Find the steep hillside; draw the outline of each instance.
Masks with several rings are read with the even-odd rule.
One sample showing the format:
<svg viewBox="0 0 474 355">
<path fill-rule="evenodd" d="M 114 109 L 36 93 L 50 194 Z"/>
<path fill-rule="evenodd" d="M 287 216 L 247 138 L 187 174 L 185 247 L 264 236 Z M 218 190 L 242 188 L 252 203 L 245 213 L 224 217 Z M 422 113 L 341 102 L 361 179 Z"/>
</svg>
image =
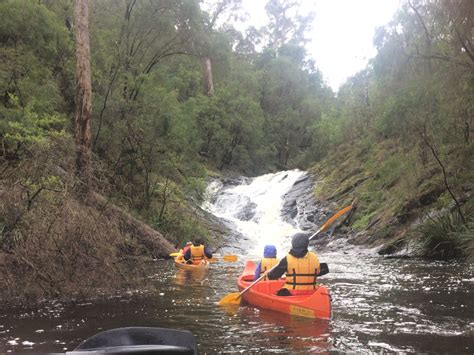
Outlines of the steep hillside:
<svg viewBox="0 0 474 355">
<path fill-rule="evenodd" d="M 319 178 L 315 188 L 315 195 L 328 203 L 332 202 L 341 207 L 355 201 L 356 208 L 351 218 L 350 228 L 355 233 L 351 239 L 353 243 L 379 247 L 380 253 L 388 254 L 400 251 L 435 257 L 442 257 L 474 256 L 474 230 L 472 226 L 474 201 L 472 192 L 474 187 L 474 169 L 472 157 L 474 152 L 474 146 L 467 146 L 463 149 L 448 150 L 440 159 L 446 171 L 446 181 L 460 205 L 466 222 L 459 221 L 456 205 L 446 186 L 441 166 L 432 155 L 424 165 L 418 156 L 395 140 L 372 144 L 342 145 L 325 159 L 314 166 L 310 171 Z M 433 230 L 438 230 L 440 240 L 433 240 L 436 236 Z"/>
</svg>

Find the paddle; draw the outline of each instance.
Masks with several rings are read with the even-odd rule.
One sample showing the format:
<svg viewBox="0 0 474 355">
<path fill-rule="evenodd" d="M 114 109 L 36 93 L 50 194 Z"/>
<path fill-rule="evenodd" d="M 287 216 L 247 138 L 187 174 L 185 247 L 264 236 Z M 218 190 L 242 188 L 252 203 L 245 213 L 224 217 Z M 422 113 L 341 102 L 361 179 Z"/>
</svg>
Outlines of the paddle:
<svg viewBox="0 0 474 355">
<path fill-rule="evenodd" d="M 339 211 L 327 220 L 319 229 L 319 230 L 310 237 L 309 240 L 311 240 L 317 236 L 319 234 L 324 231 L 328 229 L 328 228 L 335 220 L 351 210 L 353 206 L 352 207 L 352 204 L 348 206 Z"/>
<path fill-rule="evenodd" d="M 216 262 L 219 260 L 223 260 L 229 262 L 236 262 L 237 260 L 237 255 L 225 255 L 221 256 L 214 256 L 210 259 L 207 260 L 211 262 Z"/>
<path fill-rule="evenodd" d="M 277 264 L 266 272 L 242 291 L 238 293 L 231 293 L 226 295 L 219 301 L 219 305 L 226 305 L 233 304 L 237 305 L 241 303 L 240 302 L 242 295 L 244 294 L 256 284 L 260 281 L 269 273 L 279 265 Z M 328 229 L 328 228 L 334 221 L 352 208 L 352 205 L 350 205 L 341 210 L 328 219 L 318 231 L 312 235 L 309 239 L 310 240 L 314 238 L 319 234 L 323 232 Z M 328 272 L 327 265 L 326 266 L 326 273 Z"/>
<path fill-rule="evenodd" d="M 237 255 L 225 255 L 221 256 L 214 256 L 211 258 L 207 260 L 211 262 L 216 262 L 221 259 L 228 262 L 233 262 L 237 261 Z M 179 256 L 179 252 L 173 252 L 175 253 L 170 253 L 169 256 L 174 258 L 178 256 Z"/>
</svg>

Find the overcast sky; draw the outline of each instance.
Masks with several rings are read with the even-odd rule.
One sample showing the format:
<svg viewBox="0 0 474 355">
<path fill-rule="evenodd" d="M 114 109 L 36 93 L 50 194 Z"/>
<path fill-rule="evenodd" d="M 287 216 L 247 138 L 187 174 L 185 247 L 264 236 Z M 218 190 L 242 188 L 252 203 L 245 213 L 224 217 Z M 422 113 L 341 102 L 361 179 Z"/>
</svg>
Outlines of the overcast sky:
<svg viewBox="0 0 474 355">
<path fill-rule="evenodd" d="M 313 11 L 316 15 L 312 30 L 308 35 L 311 41 L 307 46 L 308 53 L 316 62 L 317 67 L 321 70 L 327 83 L 336 91 L 346 79 L 365 67 L 369 59 L 373 57 L 376 53 L 373 43 L 373 36 L 376 28 L 389 22 L 399 5 L 399 0 L 300 0 L 302 9 L 306 11 Z M 265 13 L 264 6 L 267 0 L 242 0 L 244 9 L 250 14 L 247 25 L 253 25 L 258 28 L 264 25 L 268 20 Z"/>
</svg>

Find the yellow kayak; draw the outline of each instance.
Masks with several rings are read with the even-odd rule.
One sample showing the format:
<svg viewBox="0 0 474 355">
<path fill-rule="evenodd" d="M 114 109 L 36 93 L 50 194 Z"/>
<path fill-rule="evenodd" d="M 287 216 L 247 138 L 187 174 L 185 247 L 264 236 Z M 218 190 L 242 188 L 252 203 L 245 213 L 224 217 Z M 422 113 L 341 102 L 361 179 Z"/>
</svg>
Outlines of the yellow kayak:
<svg viewBox="0 0 474 355">
<path fill-rule="evenodd" d="M 206 260 L 193 261 L 192 265 L 187 263 L 186 262 L 183 258 L 178 258 L 178 257 L 174 259 L 175 265 L 176 267 L 180 269 L 193 271 L 196 270 L 204 270 L 208 268 L 210 263 Z"/>
</svg>

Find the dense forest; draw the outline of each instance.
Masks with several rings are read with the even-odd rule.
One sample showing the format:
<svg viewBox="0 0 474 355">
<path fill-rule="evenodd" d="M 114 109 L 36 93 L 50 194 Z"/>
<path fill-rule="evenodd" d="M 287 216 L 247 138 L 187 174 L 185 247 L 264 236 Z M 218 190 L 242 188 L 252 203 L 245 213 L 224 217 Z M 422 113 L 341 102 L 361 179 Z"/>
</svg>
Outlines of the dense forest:
<svg viewBox="0 0 474 355">
<path fill-rule="evenodd" d="M 239 12 L 239 1 L 221 0 L 205 11 L 198 0 L 101 0 L 88 3 L 92 100 L 90 124 L 91 179 L 77 173 L 76 78 L 77 21 L 72 0 L 0 1 L 0 52 L 0 142 L 0 282 L 3 298 L 79 295 L 130 284 L 140 272 L 139 256 L 154 254 L 155 230 L 170 242 L 161 255 L 196 234 L 211 238 L 196 210 L 209 177 L 236 174 L 252 176 L 292 168 L 310 170 L 318 180 L 314 193 L 329 204 L 341 206 L 355 199 L 358 206 L 349 229 L 359 233 L 360 242 L 376 244 L 381 240 L 389 240 L 394 247 L 416 240 L 428 257 L 472 257 L 474 253 L 473 159 L 474 89 L 474 3 L 469 0 L 404 1 L 391 23 L 377 30 L 373 41 L 379 53 L 335 94 L 305 50 L 313 16 L 299 12 L 297 3 L 289 0 L 269 0 L 265 7 L 270 22 L 264 26 L 240 32 L 232 26 L 231 17 Z"/>
</svg>

